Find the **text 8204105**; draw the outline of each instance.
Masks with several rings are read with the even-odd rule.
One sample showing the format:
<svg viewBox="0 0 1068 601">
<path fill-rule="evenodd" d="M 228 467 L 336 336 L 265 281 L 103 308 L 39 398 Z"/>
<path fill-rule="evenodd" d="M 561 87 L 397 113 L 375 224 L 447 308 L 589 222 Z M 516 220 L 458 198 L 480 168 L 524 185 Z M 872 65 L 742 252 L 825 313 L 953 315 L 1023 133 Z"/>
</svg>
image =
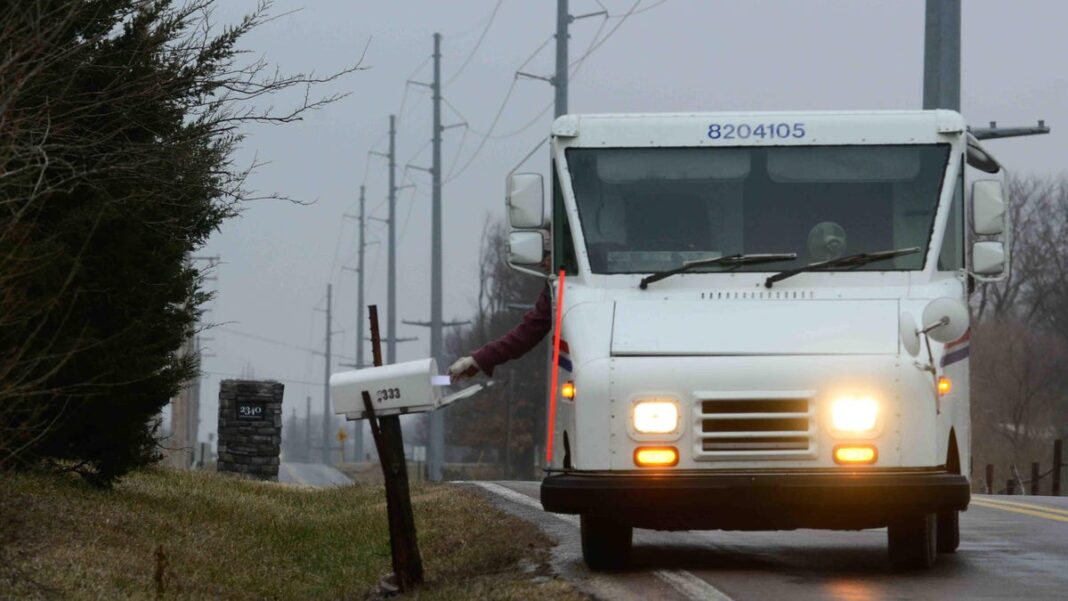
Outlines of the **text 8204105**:
<svg viewBox="0 0 1068 601">
<path fill-rule="evenodd" d="M 806 134 L 805 123 L 779 123 L 771 122 L 769 123 L 752 124 L 744 123 L 739 124 L 727 123 L 713 123 L 708 126 L 707 134 L 708 138 L 716 140 L 723 139 L 748 139 L 752 138 L 771 139 L 804 138 Z"/>
</svg>

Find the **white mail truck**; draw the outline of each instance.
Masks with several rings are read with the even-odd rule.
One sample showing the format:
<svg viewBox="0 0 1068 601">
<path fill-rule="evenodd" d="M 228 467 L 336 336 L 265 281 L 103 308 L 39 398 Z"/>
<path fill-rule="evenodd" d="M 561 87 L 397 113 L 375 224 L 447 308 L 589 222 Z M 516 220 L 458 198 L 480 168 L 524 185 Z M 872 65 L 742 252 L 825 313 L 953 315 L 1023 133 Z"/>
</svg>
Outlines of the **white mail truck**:
<svg viewBox="0 0 1068 601">
<path fill-rule="evenodd" d="M 898 567 L 924 568 L 959 545 L 958 516 L 970 503 L 969 297 L 978 283 L 1006 277 L 1009 227 L 1002 168 L 968 131 L 961 114 L 937 111 L 565 115 L 552 124 L 550 183 L 537 174 L 516 173 L 508 177 L 509 264 L 538 277 L 544 236 L 551 236 L 554 313 L 559 312 L 558 395 L 549 420 L 549 466 L 540 491 L 546 511 L 580 515 L 583 557 L 594 570 L 620 567 L 628 561 L 634 527 L 667 530 L 888 529 L 889 561 Z"/>
</svg>

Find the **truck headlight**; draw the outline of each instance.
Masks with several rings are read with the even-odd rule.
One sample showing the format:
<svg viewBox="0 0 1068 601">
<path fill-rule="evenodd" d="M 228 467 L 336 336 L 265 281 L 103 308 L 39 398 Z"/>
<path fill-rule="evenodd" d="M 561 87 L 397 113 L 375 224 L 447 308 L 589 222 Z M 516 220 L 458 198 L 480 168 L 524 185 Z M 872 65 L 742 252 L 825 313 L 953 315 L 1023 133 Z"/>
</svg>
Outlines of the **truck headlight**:
<svg viewBox="0 0 1068 601">
<path fill-rule="evenodd" d="M 853 433 L 866 433 L 875 429 L 879 410 L 878 404 L 872 397 L 843 397 L 834 401 L 831 408 L 832 420 L 833 427 L 839 431 Z"/>
<path fill-rule="evenodd" d="M 679 408 L 675 402 L 666 400 L 637 401 L 633 407 L 633 425 L 636 432 L 643 434 L 666 434 L 675 432 L 678 428 L 679 416 Z"/>
</svg>

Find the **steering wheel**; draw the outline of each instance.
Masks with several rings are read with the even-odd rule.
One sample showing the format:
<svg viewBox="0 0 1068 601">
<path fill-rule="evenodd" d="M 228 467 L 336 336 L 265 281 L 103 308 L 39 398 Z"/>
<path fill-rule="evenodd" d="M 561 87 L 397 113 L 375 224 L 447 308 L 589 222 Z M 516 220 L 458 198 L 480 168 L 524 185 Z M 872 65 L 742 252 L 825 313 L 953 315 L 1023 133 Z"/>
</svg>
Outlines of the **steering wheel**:
<svg viewBox="0 0 1068 601">
<path fill-rule="evenodd" d="M 843 227 L 834 221 L 826 221 L 818 224 L 811 229 L 808 236 L 807 249 L 810 257 L 818 261 L 832 260 L 842 256 L 847 248 L 847 236 Z"/>
</svg>

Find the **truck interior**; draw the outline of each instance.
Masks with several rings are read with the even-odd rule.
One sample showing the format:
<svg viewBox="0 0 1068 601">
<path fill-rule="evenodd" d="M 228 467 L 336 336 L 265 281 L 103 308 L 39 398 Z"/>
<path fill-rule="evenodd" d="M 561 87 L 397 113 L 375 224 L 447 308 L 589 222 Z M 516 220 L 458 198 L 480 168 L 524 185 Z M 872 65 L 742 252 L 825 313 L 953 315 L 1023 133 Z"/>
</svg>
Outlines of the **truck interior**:
<svg viewBox="0 0 1068 601">
<path fill-rule="evenodd" d="M 673 268 L 683 262 L 739 253 L 797 253 L 798 259 L 765 266 L 740 267 L 744 270 L 779 270 L 859 252 L 872 252 L 912 246 L 928 247 L 950 150 L 947 144 L 893 145 L 701 148 L 570 148 L 567 158 L 593 273 L 641 273 Z M 919 270 L 925 265 L 923 252 L 859 268 L 881 270 Z"/>
</svg>

